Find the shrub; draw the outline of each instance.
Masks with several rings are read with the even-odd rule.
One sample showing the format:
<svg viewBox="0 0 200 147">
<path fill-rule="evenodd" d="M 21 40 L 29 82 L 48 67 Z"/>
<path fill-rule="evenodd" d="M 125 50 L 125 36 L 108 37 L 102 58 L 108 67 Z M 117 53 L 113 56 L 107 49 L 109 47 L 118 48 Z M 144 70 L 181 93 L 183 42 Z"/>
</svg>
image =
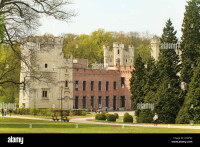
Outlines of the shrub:
<svg viewBox="0 0 200 147">
<path fill-rule="evenodd" d="M 124 114 L 123 121 L 126 122 L 133 122 L 133 117 L 132 116 L 128 114 Z"/>
<path fill-rule="evenodd" d="M 86 116 L 86 111 L 82 111 L 81 116 Z"/>
<path fill-rule="evenodd" d="M 107 119 L 109 118 L 107 117 L 111 114 L 107 113 L 105 114 L 106 118 Z"/>
<path fill-rule="evenodd" d="M 112 114 L 116 117 L 117 120 L 119 117 L 118 113 L 116 113 Z"/>
<path fill-rule="evenodd" d="M 109 114 L 107 118 L 107 121 L 116 121 L 116 119 L 115 115 Z"/>
<path fill-rule="evenodd" d="M 95 117 L 96 120 L 100 120 L 101 114 L 96 114 Z"/>
<path fill-rule="evenodd" d="M 105 114 L 107 113 L 103 112 L 99 115 L 101 115 L 100 119 L 101 118 L 100 120 L 106 120 L 106 115 Z"/>
</svg>

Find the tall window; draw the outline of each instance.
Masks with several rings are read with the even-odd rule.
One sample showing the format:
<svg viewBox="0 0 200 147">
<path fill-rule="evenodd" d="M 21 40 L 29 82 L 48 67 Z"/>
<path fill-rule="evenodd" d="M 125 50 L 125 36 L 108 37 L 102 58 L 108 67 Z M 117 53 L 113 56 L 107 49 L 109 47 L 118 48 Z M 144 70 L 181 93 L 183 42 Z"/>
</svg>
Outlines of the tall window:
<svg viewBox="0 0 200 147">
<path fill-rule="evenodd" d="M 45 68 L 49 67 L 48 66 L 48 64 L 45 64 Z"/>
<path fill-rule="evenodd" d="M 102 89 L 102 83 L 103 82 L 99 81 L 98 86 L 98 90 L 101 91 Z"/>
<path fill-rule="evenodd" d="M 86 91 L 86 81 L 83 81 L 83 91 Z"/>
<path fill-rule="evenodd" d="M 106 81 L 106 91 L 110 90 L 109 89 L 109 81 Z"/>
<path fill-rule="evenodd" d="M 109 96 L 106 96 L 106 107 L 109 107 Z"/>
<path fill-rule="evenodd" d="M 75 90 L 78 91 L 79 87 L 79 81 L 75 81 Z"/>
<path fill-rule="evenodd" d="M 100 95 L 98 98 L 98 107 L 101 108 L 102 108 L 102 97 Z"/>
<path fill-rule="evenodd" d="M 113 89 L 116 90 L 117 88 L 117 84 L 115 80 L 113 84 Z"/>
<path fill-rule="evenodd" d="M 124 108 L 125 106 L 125 96 L 121 96 L 120 107 Z"/>
<path fill-rule="evenodd" d="M 86 108 L 86 100 L 87 100 L 85 95 L 84 97 L 83 95 L 83 109 Z"/>
<path fill-rule="evenodd" d="M 125 86 L 125 77 L 121 77 L 121 87 L 124 88 Z"/>
<path fill-rule="evenodd" d="M 118 50 L 118 54 L 120 54 L 120 50 Z"/>
<path fill-rule="evenodd" d="M 65 82 L 65 87 L 68 88 L 68 81 Z"/>
<path fill-rule="evenodd" d="M 91 96 L 91 106 L 93 109 L 94 105 L 94 96 Z"/>
<path fill-rule="evenodd" d="M 94 91 L 94 81 L 91 81 L 91 91 Z"/>
<path fill-rule="evenodd" d="M 79 97 L 77 96 L 75 96 L 75 109 L 78 109 L 79 107 Z"/>
</svg>

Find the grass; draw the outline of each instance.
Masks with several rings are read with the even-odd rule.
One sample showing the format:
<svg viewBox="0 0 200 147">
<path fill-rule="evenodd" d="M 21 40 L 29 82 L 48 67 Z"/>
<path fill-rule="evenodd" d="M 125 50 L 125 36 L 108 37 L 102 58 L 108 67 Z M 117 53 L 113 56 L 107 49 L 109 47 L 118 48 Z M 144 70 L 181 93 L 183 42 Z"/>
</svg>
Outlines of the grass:
<svg viewBox="0 0 200 147">
<path fill-rule="evenodd" d="M 72 123 L 60 122 L 47 121 L 35 120 L 23 119 L 4 117 L 0 117 L 0 133 L 200 133 L 200 130 L 184 129 L 167 128 L 141 127 L 131 127 L 125 126 L 123 129 L 122 126 L 103 125 L 89 124 L 78 124 L 78 128 L 76 128 L 76 123 Z M 30 124 L 32 124 L 32 128 L 28 128 Z"/>
</svg>

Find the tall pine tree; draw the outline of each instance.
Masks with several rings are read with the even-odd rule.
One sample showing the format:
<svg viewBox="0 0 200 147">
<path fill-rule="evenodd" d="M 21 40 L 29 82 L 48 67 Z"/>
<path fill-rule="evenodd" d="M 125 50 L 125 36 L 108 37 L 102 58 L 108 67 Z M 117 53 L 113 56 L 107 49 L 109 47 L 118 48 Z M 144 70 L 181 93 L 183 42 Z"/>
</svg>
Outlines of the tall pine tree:
<svg viewBox="0 0 200 147">
<path fill-rule="evenodd" d="M 132 72 L 132 76 L 130 80 L 130 89 L 132 96 L 131 94 L 131 98 L 133 103 L 133 109 L 134 107 L 136 117 L 138 117 L 140 112 L 140 109 L 137 109 L 137 104 L 139 103 L 143 103 L 144 101 L 144 93 L 145 77 L 144 79 L 145 75 L 145 69 L 144 64 L 141 57 L 139 55 L 138 58 L 137 57 L 135 63 L 134 68 L 135 68 Z"/>
<path fill-rule="evenodd" d="M 188 4 L 185 8 L 186 11 L 184 15 L 184 18 L 182 26 L 182 32 L 183 34 L 181 40 L 182 40 L 181 44 L 182 54 L 182 62 L 181 79 L 188 84 L 190 83 L 193 73 L 193 69 L 192 67 L 196 66 L 196 63 L 197 59 L 200 55 L 200 1 L 198 0 L 191 0 L 187 2 Z"/>
<path fill-rule="evenodd" d="M 170 19 L 168 19 L 166 23 L 166 26 L 164 27 L 162 36 L 160 40 L 161 44 L 160 49 L 160 53 L 157 64 L 158 76 L 158 80 L 157 80 L 159 87 L 155 95 L 155 110 L 160 116 L 159 122 L 162 123 L 175 123 L 176 116 L 178 113 L 180 107 L 179 100 L 179 95 L 181 91 L 180 87 L 179 86 L 180 81 L 179 80 L 179 76 L 176 74 L 180 71 L 180 67 L 179 63 L 180 61 L 178 56 L 175 50 L 178 48 L 176 48 L 178 41 L 176 34 L 177 33 L 174 29 L 174 28 Z"/>
<path fill-rule="evenodd" d="M 196 124 L 197 123 L 200 123 L 200 59 L 199 57 L 197 67 L 194 68 L 194 71 L 193 76 L 189 85 L 189 89 L 183 105 L 176 119 L 176 123 L 189 123 L 190 120 L 194 120 Z"/>
</svg>

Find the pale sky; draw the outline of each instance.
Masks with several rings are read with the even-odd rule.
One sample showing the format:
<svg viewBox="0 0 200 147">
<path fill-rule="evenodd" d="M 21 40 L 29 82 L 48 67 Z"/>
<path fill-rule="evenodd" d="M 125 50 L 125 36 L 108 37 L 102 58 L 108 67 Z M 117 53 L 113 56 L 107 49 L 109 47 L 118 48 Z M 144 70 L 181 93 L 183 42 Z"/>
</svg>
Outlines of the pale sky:
<svg viewBox="0 0 200 147">
<path fill-rule="evenodd" d="M 74 4 L 69 7 L 74 9 L 78 16 L 74 17 L 70 23 L 54 20 L 56 19 L 46 18 L 41 18 L 42 26 L 39 28 L 38 35 L 42 35 L 46 33 L 54 34 L 56 36 L 65 33 L 86 34 L 90 34 L 94 31 L 100 28 L 106 31 L 113 31 L 120 32 L 118 31 L 128 32 L 132 31 L 139 32 L 143 32 L 148 31 L 152 34 L 160 36 L 162 35 L 162 31 L 168 18 L 171 18 L 174 26 L 177 31 L 177 37 L 181 37 L 182 32 L 181 31 L 182 24 L 185 10 L 186 0 L 71 0 Z"/>
</svg>

